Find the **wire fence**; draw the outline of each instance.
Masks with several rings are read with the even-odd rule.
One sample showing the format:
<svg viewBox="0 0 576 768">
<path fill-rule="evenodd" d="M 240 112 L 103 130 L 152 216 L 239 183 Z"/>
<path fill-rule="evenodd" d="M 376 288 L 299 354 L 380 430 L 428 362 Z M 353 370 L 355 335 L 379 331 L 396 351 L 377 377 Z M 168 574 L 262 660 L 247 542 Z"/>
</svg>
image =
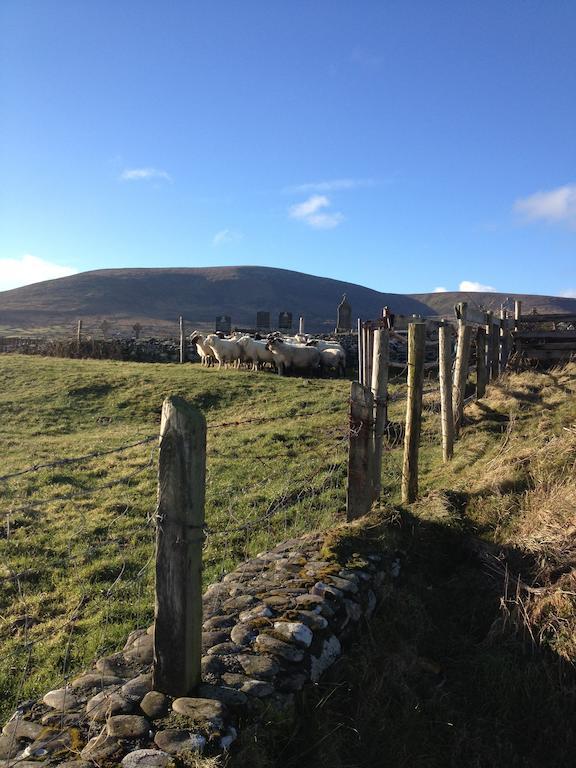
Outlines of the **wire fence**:
<svg viewBox="0 0 576 768">
<path fill-rule="evenodd" d="M 146 626 L 152 619 L 157 462 L 160 439 L 156 433 L 115 447 L 35 463 L 0 475 L 0 655 L 1 721 L 31 698 L 66 683 L 100 657 L 116 649 L 132 628 Z M 343 413 L 312 410 L 304 413 L 291 413 L 208 424 L 208 470 L 206 492 L 206 516 L 205 565 L 207 582 L 219 578 L 245 558 L 302 532 L 340 520 L 344 509 L 347 450 L 347 428 Z M 66 466 L 65 478 L 54 473 Z M 327 428 L 326 421 L 343 421 Z M 276 423 L 285 427 L 269 433 Z"/>
</svg>

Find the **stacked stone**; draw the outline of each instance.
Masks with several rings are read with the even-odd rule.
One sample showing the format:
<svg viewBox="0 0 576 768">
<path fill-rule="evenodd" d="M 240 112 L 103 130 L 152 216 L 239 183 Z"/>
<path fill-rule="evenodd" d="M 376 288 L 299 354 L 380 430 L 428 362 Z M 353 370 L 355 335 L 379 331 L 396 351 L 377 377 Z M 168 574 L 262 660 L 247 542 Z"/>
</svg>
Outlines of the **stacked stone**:
<svg viewBox="0 0 576 768">
<path fill-rule="evenodd" d="M 190 752 L 213 754 L 228 749 L 237 737 L 238 718 L 249 720 L 272 706 L 287 716 L 293 715 L 295 696 L 308 681 L 316 682 L 341 653 L 342 645 L 362 619 L 370 619 L 385 581 L 385 559 L 381 554 L 353 555 L 344 562 L 320 555 L 324 541 L 322 535 L 308 535 L 285 543 L 244 563 L 206 591 L 204 601 L 202 680 L 195 697 L 172 698 L 152 689 L 153 627 L 131 632 L 123 651 L 98 660 L 94 669 L 74 679 L 68 686 L 46 693 L 41 702 L 29 701 L 22 704 L 4 728 L 0 740 L 0 768 L 59 765 L 63 768 L 86 768 L 94 764 L 150 767 L 165 766 Z"/>
</svg>

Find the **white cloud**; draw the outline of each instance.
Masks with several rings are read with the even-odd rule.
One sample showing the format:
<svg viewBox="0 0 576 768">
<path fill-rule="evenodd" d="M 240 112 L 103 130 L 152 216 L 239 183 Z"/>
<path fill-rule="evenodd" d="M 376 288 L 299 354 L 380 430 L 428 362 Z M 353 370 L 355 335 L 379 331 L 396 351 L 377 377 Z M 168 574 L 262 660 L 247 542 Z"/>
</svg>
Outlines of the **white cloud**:
<svg viewBox="0 0 576 768">
<path fill-rule="evenodd" d="M 337 227 L 344 220 L 344 216 L 339 212 L 327 212 L 323 209 L 329 208 L 331 204 L 329 198 L 323 195 L 312 195 L 308 200 L 290 207 L 289 212 L 290 217 L 304 222 L 314 229 L 329 229 Z"/>
<path fill-rule="evenodd" d="M 125 169 L 120 175 L 120 179 L 123 181 L 142 181 L 157 180 L 172 181 L 171 176 L 166 171 L 150 167 L 143 168 Z"/>
<path fill-rule="evenodd" d="M 212 242 L 213 247 L 217 247 L 235 242 L 237 242 L 243 238 L 243 234 L 238 231 L 225 228 L 214 235 Z"/>
<path fill-rule="evenodd" d="M 491 286 L 483 284 L 479 282 L 465 280 L 460 282 L 459 287 L 459 291 L 466 292 L 495 292 L 498 290 Z"/>
<path fill-rule="evenodd" d="M 435 289 L 434 287 L 433 293 L 442 293 L 447 292 L 447 289 L 444 287 L 436 287 Z"/>
<path fill-rule="evenodd" d="M 574 290 L 569 290 L 563 291 L 560 295 L 561 297 L 566 298 L 572 298 L 576 299 L 576 289 L 572 289 Z"/>
<path fill-rule="evenodd" d="M 8 290 L 37 282 L 66 276 L 77 273 L 77 269 L 56 264 L 26 253 L 22 258 L 12 258 L 0 259 L 0 291 Z"/>
<path fill-rule="evenodd" d="M 314 192 L 328 192 L 355 189 L 361 187 L 366 187 L 373 186 L 377 183 L 372 179 L 341 178 L 341 179 L 326 180 L 314 182 L 310 182 L 286 188 L 285 191 L 291 194 Z"/>
<path fill-rule="evenodd" d="M 540 220 L 552 223 L 563 224 L 576 229 L 576 184 L 569 184 L 549 191 L 540 191 L 530 196 L 517 200 L 514 204 L 514 210 L 523 215 L 529 220 Z"/>
</svg>

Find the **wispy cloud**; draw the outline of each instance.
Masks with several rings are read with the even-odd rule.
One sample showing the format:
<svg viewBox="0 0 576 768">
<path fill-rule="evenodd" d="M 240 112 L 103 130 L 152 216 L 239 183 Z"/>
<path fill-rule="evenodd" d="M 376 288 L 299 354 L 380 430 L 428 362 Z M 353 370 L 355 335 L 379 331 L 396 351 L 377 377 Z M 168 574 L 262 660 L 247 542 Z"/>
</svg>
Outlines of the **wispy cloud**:
<svg viewBox="0 0 576 768">
<path fill-rule="evenodd" d="M 516 200 L 514 204 L 514 210 L 524 216 L 529 221 L 543 221 L 554 224 L 560 224 L 576 229 L 576 184 L 568 184 L 548 191 L 540 191 L 527 197 Z"/>
<path fill-rule="evenodd" d="M 442 293 L 447 292 L 447 289 L 444 287 L 436 287 L 435 289 L 434 287 L 433 293 Z"/>
<path fill-rule="evenodd" d="M 374 179 L 351 178 L 341 178 L 339 179 L 324 180 L 285 187 L 284 192 L 291 194 L 295 194 L 315 192 L 319 193 L 353 189 L 373 186 L 377 183 Z"/>
<path fill-rule="evenodd" d="M 239 231 L 226 228 L 221 230 L 214 235 L 212 242 L 213 247 L 217 247 L 232 243 L 237 242 L 243 239 L 243 234 Z"/>
<path fill-rule="evenodd" d="M 57 264 L 32 255 L 27 254 L 19 258 L 10 258 L 0 259 L 0 291 L 8 290 L 26 285 L 51 279 L 63 277 L 77 273 L 77 269 Z"/>
<path fill-rule="evenodd" d="M 164 170 L 151 167 L 145 167 L 143 168 L 124 169 L 120 175 L 120 179 L 123 181 L 140 181 L 161 180 L 171 182 L 173 178 Z"/>
<path fill-rule="evenodd" d="M 496 288 L 491 286 L 480 283 L 480 282 L 464 280 L 459 283 L 459 291 L 466 292 L 495 292 L 498 290 Z"/>
<path fill-rule="evenodd" d="M 572 298 L 576 299 L 576 289 L 571 289 L 573 290 L 566 290 L 561 293 L 560 296 L 564 298 Z"/>
<path fill-rule="evenodd" d="M 290 207 L 289 212 L 290 217 L 304 222 L 309 226 L 316 229 L 331 229 L 337 227 L 344 219 L 343 213 L 337 212 L 326 212 L 325 209 L 329 208 L 331 204 L 329 198 L 323 195 L 313 195 L 303 202 Z"/>
</svg>

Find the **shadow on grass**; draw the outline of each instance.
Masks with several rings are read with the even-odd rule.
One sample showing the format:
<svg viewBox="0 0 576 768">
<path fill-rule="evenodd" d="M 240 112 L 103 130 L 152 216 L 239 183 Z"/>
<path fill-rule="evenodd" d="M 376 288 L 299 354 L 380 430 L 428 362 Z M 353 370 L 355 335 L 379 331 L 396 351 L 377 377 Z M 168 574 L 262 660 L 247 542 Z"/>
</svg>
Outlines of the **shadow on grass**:
<svg viewBox="0 0 576 768">
<path fill-rule="evenodd" d="M 374 619 L 361 630 L 362 638 L 345 650 L 345 654 L 319 686 L 309 686 L 301 700 L 296 727 L 267 749 L 251 750 L 232 762 L 234 766 L 298 768 L 418 768 L 559 767 L 571 764 L 576 746 L 573 716 L 576 701 L 574 675 L 559 658 L 536 647 L 502 608 L 505 588 L 498 569 L 487 572 L 485 560 L 475 549 L 464 527 L 425 522 L 405 512 L 401 513 L 400 576 L 392 582 Z M 528 570 L 533 565 L 514 551 L 500 548 L 501 556 Z"/>
</svg>

